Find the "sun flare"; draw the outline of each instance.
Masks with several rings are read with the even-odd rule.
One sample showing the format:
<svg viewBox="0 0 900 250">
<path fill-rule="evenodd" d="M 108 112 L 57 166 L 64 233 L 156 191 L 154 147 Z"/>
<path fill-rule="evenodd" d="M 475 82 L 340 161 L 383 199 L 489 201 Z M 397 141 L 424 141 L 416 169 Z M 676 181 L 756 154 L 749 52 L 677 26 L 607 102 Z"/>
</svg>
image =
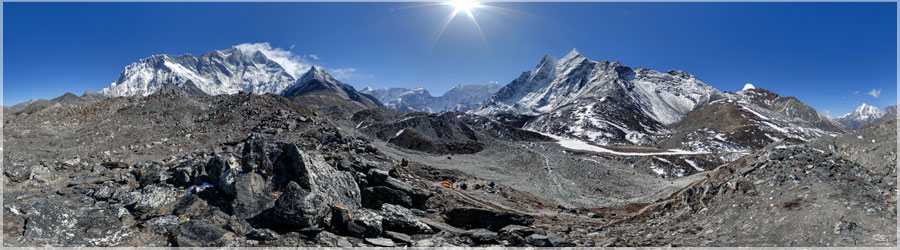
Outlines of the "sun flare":
<svg viewBox="0 0 900 250">
<path fill-rule="evenodd" d="M 447 2 L 454 7 L 455 7 L 457 12 L 466 12 L 466 13 L 471 15 L 471 10 L 472 10 L 477 8 L 481 6 L 476 2 L 471 0 L 455 0 L 453 1 Z"/>
</svg>

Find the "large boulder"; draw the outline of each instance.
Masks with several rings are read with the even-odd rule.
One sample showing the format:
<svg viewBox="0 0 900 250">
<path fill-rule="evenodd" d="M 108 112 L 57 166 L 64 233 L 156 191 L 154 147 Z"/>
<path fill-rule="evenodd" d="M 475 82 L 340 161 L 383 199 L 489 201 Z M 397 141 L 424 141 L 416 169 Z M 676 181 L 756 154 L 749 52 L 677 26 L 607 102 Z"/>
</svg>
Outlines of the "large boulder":
<svg viewBox="0 0 900 250">
<path fill-rule="evenodd" d="M 424 209 L 427 201 L 433 194 L 429 191 L 415 187 L 409 184 L 392 177 L 388 177 L 385 182 L 386 186 L 390 187 L 394 189 L 402 191 L 408 194 L 412 200 L 412 208 L 417 208 Z"/>
<path fill-rule="evenodd" d="M 233 247 L 237 246 L 236 236 L 232 233 L 210 222 L 199 220 L 192 220 L 179 225 L 175 234 L 175 241 L 178 247 Z"/>
<path fill-rule="evenodd" d="M 214 156 L 207 164 L 206 169 L 208 177 L 212 182 L 212 184 L 224 193 L 232 196 L 235 194 L 234 183 L 242 169 L 238 161 L 239 160 L 230 154 L 225 153 Z"/>
<path fill-rule="evenodd" d="M 383 228 L 386 230 L 395 231 L 407 234 L 430 234 L 434 233 L 430 226 L 421 221 L 408 209 L 401 206 L 390 204 L 384 204 L 381 210 L 384 217 L 383 224 Z"/>
<path fill-rule="evenodd" d="M 331 209 L 332 216 L 331 219 L 331 225 L 336 232 L 359 238 L 365 238 L 378 237 L 382 232 L 382 223 L 383 217 L 379 214 L 369 210 L 363 209 L 356 210 L 351 212 L 347 207 L 341 204 L 332 204 Z"/>
<path fill-rule="evenodd" d="M 317 154 L 313 155 L 305 153 L 292 144 L 285 144 L 284 152 L 278 164 L 276 174 L 290 180 L 284 192 L 276 202 L 274 210 L 275 215 L 301 228 L 313 226 L 319 223 L 328 215 L 329 205 L 337 203 L 342 204 L 352 211 L 361 208 L 360 191 L 354 179 L 350 173 L 337 170 L 325 162 L 322 156 Z"/>
<path fill-rule="evenodd" d="M 300 229 L 315 226 L 326 216 L 328 211 L 325 200 L 319 193 L 312 192 L 308 189 L 302 187 L 297 183 L 292 181 L 287 186 L 283 194 L 276 200 L 274 208 L 274 215 L 279 218 L 285 220 L 281 222 L 287 224 L 295 229 Z"/>
<path fill-rule="evenodd" d="M 74 232 L 77 231 L 76 225 L 78 221 L 76 217 L 76 212 L 72 207 L 66 206 L 61 201 L 51 200 L 38 202 L 34 206 L 35 210 L 29 212 L 25 226 L 24 237 L 32 241 L 35 246 L 60 246 L 69 243 L 75 239 Z"/>
<path fill-rule="evenodd" d="M 454 208 L 444 214 L 444 218 L 447 224 L 467 229 L 484 228 L 494 231 L 499 230 L 509 225 L 521 225 L 526 226 L 534 223 L 534 218 L 530 215 L 499 211 L 490 209 L 472 208 Z"/>
<path fill-rule="evenodd" d="M 149 217 L 157 215 L 162 215 L 169 214 L 174 210 L 174 206 L 178 197 L 177 196 L 177 192 L 171 187 L 163 185 L 152 185 L 144 188 L 140 198 L 135 204 L 134 209 L 143 217 Z"/>
<path fill-rule="evenodd" d="M 281 154 L 282 147 L 265 139 L 262 135 L 255 133 L 251 135 L 241 143 L 236 146 L 235 151 L 241 154 L 241 160 L 242 172 L 257 172 L 269 176 L 274 175 L 275 169 L 276 161 Z"/>
<path fill-rule="evenodd" d="M 4 173 L 9 179 L 10 181 L 17 182 L 23 182 L 32 178 L 33 176 L 35 167 L 23 165 L 14 164 L 5 166 Z"/>
<path fill-rule="evenodd" d="M 391 176 L 389 171 L 372 168 L 367 173 L 367 180 L 370 186 L 384 186 L 397 191 L 391 191 L 394 192 L 399 191 L 405 193 L 410 199 L 410 203 L 405 203 L 405 198 L 403 203 L 392 202 L 385 200 L 381 203 L 390 203 L 402 205 L 409 208 L 425 208 L 426 201 L 432 196 L 431 192 L 414 186 L 395 178 Z M 380 198 L 402 198 L 394 194 L 389 195 L 377 194 L 378 196 L 370 198 L 363 198 L 370 200 L 377 200 Z"/>
<path fill-rule="evenodd" d="M 363 189 L 361 194 L 362 200 L 362 204 L 366 207 L 374 209 L 381 209 L 382 205 L 386 203 L 400 205 L 406 207 L 412 207 L 412 198 L 405 192 L 387 187 L 383 186 L 376 186 Z"/>
<path fill-rule="evenodd" d="M 170 231 L 174 229 L 179 225 L 179 221 L 177 216 L 171 215 L 156 217 L 147 221 L 142 224 L 143 227 L 151 230 L 158 233 L 165 233 Z"/>
<path fill-rule="evenodd" d="M 232 202 L 233 214 L 239 218 L 250 218 L 255 216 L 274 205 L 274 199 L 271 186 L 262 176 L 254 172 L 250 172 L 239 177 L 234 183 L 235 191 L 235 197 Z"/>
<path fill-rule="evenodd" d="M 485 229 L 475 229 L 464 232 L 463 236 L 470 238 L 474 243 L 479 244 L 488 244 L 497 243 L 498 233 Z"/>
<path fill-rule="evenodd" d="M 47 199 L 38 201 L 30 205 L 28 210 L 28 216 L 25 222 L 24 238 L 30 241 L 30 246 L 121 246 L 131 239 L 132 230 L 121 223 L 110 210 L 67 205 L 63 202 L 52 197 Z"/>
<path fill-rule="evenodd" d="M 498 235 L 501 240 L 506 240 L 509 246 L 523 246 L 527 243 L 525 238 L 535 233 L 536 230 L 533 228 L 517 225 L 509 225 L 499 230 Z"/>
<path fill-rule="evenodd" d="M 134 204 L 141 199 L 141 192 L 135 191 L 133 187 L 128 186 L 124 186 L 116 190 L 112 195 L 111 199 L 120 203 L 126 206 Z"/>
</svg>

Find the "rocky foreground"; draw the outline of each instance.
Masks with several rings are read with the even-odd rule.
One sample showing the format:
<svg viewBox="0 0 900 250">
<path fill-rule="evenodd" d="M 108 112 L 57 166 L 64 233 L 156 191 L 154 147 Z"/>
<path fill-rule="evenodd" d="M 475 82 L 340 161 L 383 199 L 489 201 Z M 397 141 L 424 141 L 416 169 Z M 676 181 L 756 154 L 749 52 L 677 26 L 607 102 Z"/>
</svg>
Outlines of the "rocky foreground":
<svg viewBox="0 0 900 250">
<path fill-rule="evenodd" d="M 555 174 L 563 181 L 569 165 L 555 163 L 575 162 L 585 156 L 558 150 L 554 143 L 525 132 L 475 119 L 445 114 L 429 117 L 414 114 L 394 121 L 370 122 L 380 112 L 347 109 L 339 116 L 275 96 L 239 95 L 200 97 L 158 95 L 142 98 L 113 98 L 94 103 L 48 108 L 37 112 L 5 117 L 3 238 L 5 246 L 335 246 L 540 246 L 896 246 L 896 120 L 841 136 L 800 144 L 775 143 L 730 163 L 677 180 L 653 180 L 685 184 L 653 201 L 599 207 L 564 205 L 542 193 L 530 193 L 499 179 L 494 187 L 480 188 L 487 180 L 477 171 L 466 168 L 435 167 L 431 159 L 456 159 L 481 147 L 490 152 L 500 143 L 481 136 L 482 129 L 522 149 L 520 153 L 534 152 L 542 167 L 535 172 Z M 579 169 L 624 168 L 618 157 L 594 156 L 608 166 L 580 163 Z M 407 158 L 385 153 L 386 149 L 440 156 Z M 614 175 L 624 188 L 644 177 L 628 171 L 633 180 Z M 472 134 L 473 140 L 457 141 L 453 134 Z M 534 180 L 532 185 L 551 186 L 550 181 Z M 470 182 L 467 190 L 455 189 L 462 182 Z M 422 130 L 396 132 L 406 127 Z"/>
</svg>

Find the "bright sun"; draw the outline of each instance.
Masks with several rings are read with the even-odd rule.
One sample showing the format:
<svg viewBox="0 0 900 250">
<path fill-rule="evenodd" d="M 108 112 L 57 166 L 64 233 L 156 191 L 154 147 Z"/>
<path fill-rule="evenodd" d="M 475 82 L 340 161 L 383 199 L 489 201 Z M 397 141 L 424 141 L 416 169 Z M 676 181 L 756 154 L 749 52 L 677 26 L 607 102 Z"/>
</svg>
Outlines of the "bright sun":
<svg viewBox="0 0 900 250">
<path fill-rule="evenodd" d="M 444 31 L 453 19 L 459 14 L 464 13 L 473 23 L 485 46 L 488 47 L 486 39 L 476 18 L 472 11 L 473 10 L 481 8 L 490 8 L 493 6 L 484 5 L 473 0 L 450 0 L 441 4 L 453 7 L 454 9 L 444 20 L 437 35 L 433 41 L 429 50 L 434 47 L 435 44 L 441 36 Z"/>
<path fill-rule="evenodd" d="M 477 2 L 470 0 L 453 0 L 455 1 L 450 1 L 449 4 L 455 7 L 457 12 L 462 11 L 462 12 L 466 12 L 467 14 L 471 14 L 471 10 L 477 8 L 481 6 Z"/>
</svg>

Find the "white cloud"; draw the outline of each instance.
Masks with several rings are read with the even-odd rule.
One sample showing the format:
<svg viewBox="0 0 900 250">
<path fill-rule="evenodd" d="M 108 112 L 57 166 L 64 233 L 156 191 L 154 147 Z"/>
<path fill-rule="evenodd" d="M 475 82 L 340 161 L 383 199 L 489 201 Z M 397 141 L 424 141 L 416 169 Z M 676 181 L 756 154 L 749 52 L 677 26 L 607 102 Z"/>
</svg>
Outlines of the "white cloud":
<svg viewBox="0 0 900 250">
<path fill-rule="evenodd" d="M 251 54 L 260 51 L 269 58 L 279 64 L 293 77 L 298 78 L 307 72 L 314 64 L 307 60 L 306 57 L 317 61 L 320 57 L 315 54 L 310 54 L 303 56 L 294 55 L 291 51 L 294 47 L 292 44 L 291 49 L 287 50 L 280 48 L 273 48 L 269 43 L 245 43 L 234 46 L 239 49 L 245 54 Z M 373 74 L 358 74 L 356 68 L 340 68 L 327 70 L 331 75 L 340 80 L 345 81 L 350 79 L 369 78 L 374 78 Z"/>
<path fill-rule="evenodd" d="M 828 109 L 824 110 L 823 110 L 822 114 L 828 118 L 833 118 L 832 114 L 831 114 L 830 110 L 826 110 Z"/>
<path fill-rule="evenodd" d="M 868 94 L 874 97 L 874 98 L 878 98 L 879 97 L 881 93 L 881 89 L 877 89 L 877 90 L 873 88 L 870 92 L 866 93 Z"/>
<path fill-rule="evenodd" d="M 247 43 L 236 45 L 235 47 L 241 50 L 245 54 L 251 54 L 256 52 L 254 51 L 260 51 L 269 58 L 282 66 L 287 72 L 289 74 L 296 78 L 302 76 L 313 65 L 299 56 L 294 55 L 290 50 L 285 50 L 281 48 L 274 48 L 267 42 L 264 43 Z"/>
<path fill-rule="evenodd" d="M 859 95 L 859 91 L 854 91 L 854 95 Z"/>
<path fill-rule="evenodd" d="M 331 70 L 331 74 L 336 78 L 340 80 L 345 80 L 349 79 L 354 76 L 354 73 L 358 70 L 354 68 L 338 68 L 340 69 L 335 69 Z"/>
</svg>

